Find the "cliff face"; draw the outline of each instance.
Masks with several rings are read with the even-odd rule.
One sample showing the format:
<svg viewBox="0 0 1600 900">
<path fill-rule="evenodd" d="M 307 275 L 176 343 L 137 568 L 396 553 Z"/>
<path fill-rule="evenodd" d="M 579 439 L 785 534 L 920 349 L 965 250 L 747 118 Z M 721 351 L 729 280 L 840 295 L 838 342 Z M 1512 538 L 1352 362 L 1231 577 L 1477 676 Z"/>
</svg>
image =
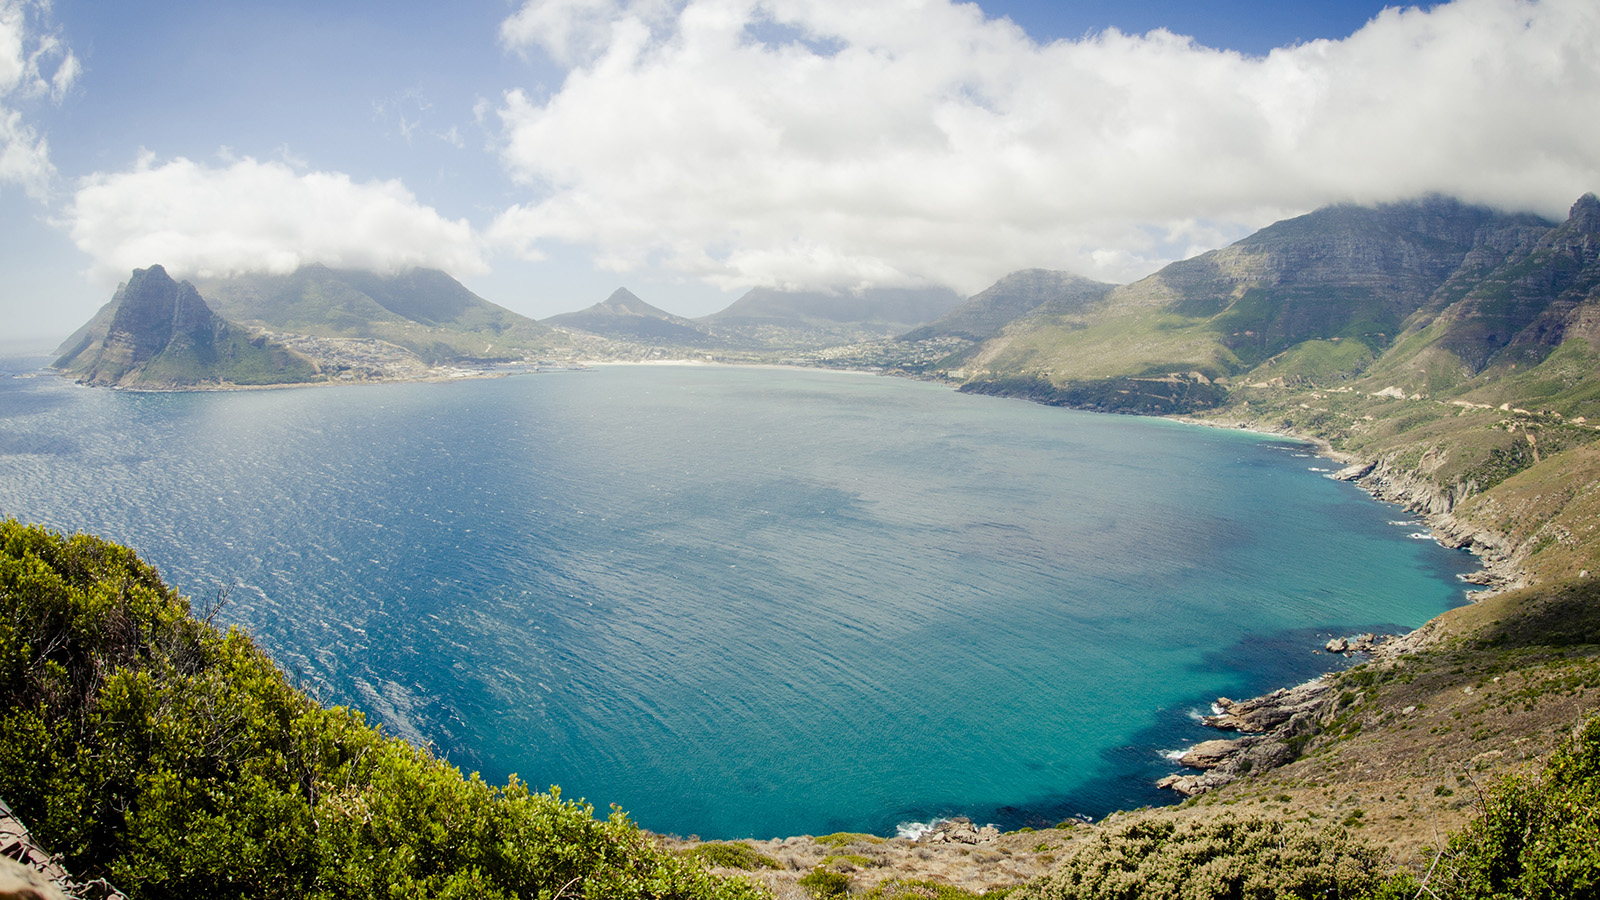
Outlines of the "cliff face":
<svg viewBox="0 0 1600 900">
<path fill-rule="evenodd" d="M 1575 203 L 1567 220 L 1543 234 L 1537 242 L 1511 251 L 1426 326 L 1427 348 L 1452 355 L 1469 374 L 1476 375 L 1490 368 L 1508 369 L 1540 363 L 1570 335 L 1593 340 L 1600 317 L 1600 199 L 1589 193 Z"/>
<path fill-rule="evenodd" d="M 1079 310 L 1020 318 L 992 337 L 968 359 L 970 375 L 1035 374 L 1059 383 L 1099 378 L 1161 375 L 1198 369 L 1213 378 L 1238 375 L 1272 362 L 1283 376 L 1347 374 L 1361 371 L 1384 353 L 1447 284 L 1458 283 L 1462 292 L 1512 257 L 1528 252 L 1554 225 L 1535 216 L 1511 215 L 1432 196 L 1416 201 L 1375 207 L 1335 206 L 1274 224 L 1230 246 L 1172 264 L 1143 280 L 1112 290 L 1103 301 Z"/>
<path fill-rule="evenodd" d="M 174 281 L 160 265 L 135 270 L 127 283 L 122 285 L 107 308 L 61 348 L 55 367 L 83 383 L 126 387 L 169 388 L 213 384 L 255 385 L 306 382 L 319 379 L 315 367 L 303 358 L 266 338 L 251 338 L 211 311 L 192 283 Z"/>
</svg>

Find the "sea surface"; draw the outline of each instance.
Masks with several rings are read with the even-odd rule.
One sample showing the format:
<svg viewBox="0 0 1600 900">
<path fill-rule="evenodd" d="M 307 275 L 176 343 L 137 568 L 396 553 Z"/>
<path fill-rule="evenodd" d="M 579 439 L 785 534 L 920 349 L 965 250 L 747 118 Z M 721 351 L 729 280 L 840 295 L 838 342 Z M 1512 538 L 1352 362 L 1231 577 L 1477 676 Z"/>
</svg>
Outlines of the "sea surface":
<svg viewBox="0 0 1600 900">
<path fill-rule="evenodd" d="M 1150 784 L 1175 768 L 1164 753 L 1213 736 L 1195 721 L 1217 695 L 1244 696 L 1309 678 L 1347 661 L 1315 651 L 1330 635 L 1408 630 L 1465 599 L 1458 575 L 1476 568 L 1470 556 L 1435 545 L 1406 514 L 1325 476 L 1333 464 L 1286 440 L 1157 420 L 1080 413 L 869 375 L 766 368 L 628 366 L 458 382 L 208 393 L 134 393 L 85 388 L 33 371 L 39 359 L 0 369 L 0 514 L 129 543 L 199 605 L 226 596 L 219 620 L 247 628 L 300 684 L 499 782 L 510 776 L 625 809 L 649 830 L 718 839 L 859 830 L 882 834 L 957 813 L 1010 828 L 1174 800 Z"/>
</svg>

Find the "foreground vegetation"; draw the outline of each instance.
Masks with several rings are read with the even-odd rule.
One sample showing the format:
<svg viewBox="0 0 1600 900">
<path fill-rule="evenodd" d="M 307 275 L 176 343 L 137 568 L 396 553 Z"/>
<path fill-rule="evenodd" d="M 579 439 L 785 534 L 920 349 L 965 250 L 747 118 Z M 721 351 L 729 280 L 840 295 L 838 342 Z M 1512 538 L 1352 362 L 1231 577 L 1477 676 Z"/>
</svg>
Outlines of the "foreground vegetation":
<svg viewBox="0 0 1600 900">
<path fill-rule="evenodd" d="M 711 876 L 698 862 L 668 853 L 618 811 L 598 821 L 589 805 L 538 792 L 516 780 L 496 787 L 374 727 L 350 709 L 321 707 L 289 684 L 271 660 L 237 629 L 223 634 L 190 614 L 189 605 L 128 549 L 88 536 L 65 537 L 7 520 L 0 524 L 0 794 L 79 878 L 105 877 L 134 898 L 353 898 L 466 897 L 747 898 L 761 893 L 747 881 Z"/>
<path fill-rule="evenodd" d="M 80 878 L 105 877 L 134 897 L 476 897 L 755 898 L 768 891 L 739 873 L 764 878 L 779 895 L 1038 899 L 1161 897 L 1458 898 L 1600 896 L 1600 718 L 1570 732 L 1600 686 L 1600 587 L 1585 581 L 1507 595 L 1459 610 L 1429 626 L 1439 633 L 1425 651 L 1352 669 L 1341 676 L 1342 700 L 1292 766 L 1171 809 L 1120 814 L 1101 826 L 1007 835 L 1002 855 L 1030 853 L 1043 877 L 1021 886 L 969 889 L 892 868 L 888 849 L 926 859 L 925 849 L 863 835 L 830 835 L 823 856 L 802 866 L 746 844 L 715 844 L 675 853 L 617 811 L 600 821 L 589 805 L 512 782 L 495 787 L 363 722 L 358 712 L 323 708 L 296 690 L 243 632 L 218 633 L 128 549 L 85 535 L 70 538 L 7 520 L 0 527 L 0 793 Z M 1404 867 L 1382 827 L 1382 807 L 1319 806 L 1320 799 L 1380 789 L 1403 802 L 1409 792 L 1462 813 L 1456 834 Z M 1499 750 L 1549 730 L 1570 736 L 1541 770 L 1523 765 L 1492 781 Z M 1357 781 L 1375 762 L 1396 779 L 1376 787 Z M 951 848 L 960 866 L 985 858 L 969 848 Z M 1546 756 L 1538 745 L 1522 745 L 1532 761 Z"/>
</svg>

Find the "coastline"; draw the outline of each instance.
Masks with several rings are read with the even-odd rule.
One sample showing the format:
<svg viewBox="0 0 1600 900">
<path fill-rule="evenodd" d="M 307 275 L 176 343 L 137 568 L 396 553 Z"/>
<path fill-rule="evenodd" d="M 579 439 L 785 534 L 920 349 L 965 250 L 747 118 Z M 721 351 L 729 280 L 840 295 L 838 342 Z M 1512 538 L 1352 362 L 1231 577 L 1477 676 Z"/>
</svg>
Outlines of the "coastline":
<svg viewBox="0 0 1600 900">
<path fill-rule="evenodd" d="M 1206 419 L 1185 415 L 1163 417 L 1174 421 L 1211 428 L 1244 431 L 1260 435 L 1291 439 L 1310 445 L 1318 455 L 1342 466 L 1325 477 L 1355 484 L 1378 501 L 1397 505 L 1419 517 L 1435 541 L 1446 548 L 1466 550 L 1476 558 L 1482 568 L 1466 581 L 1483 589 L 1466 592 L 1473 602 L 1532 584 L 1532 577 L 1515 560 L 1513 543 L 1506 534 L 1462 521 L 1452 515 L 1455 505 L 1467 498 L 1443 492 L 1410 472 L 1394 467 L 1389 457 L 1373 458 L 1335 449 L 1326 439 L 1285 429 L 1262 428 L 1258 423 L 1242 420 L 1232 424 L 1218 419 Z"/>
<path fill-rule="evenodd" d="M 1202 724 L 1232 736 L 1205 740 L 1172 753 L 1171 757 L 1188 772 L 1168 775 L 1155 784 L 1186 799 L 1292 762 L 1298 755 L 1298 744 L 1317 732 L 1323 719 L 1337 710 L 1337 699 L 1332 692 L 1334 671 L 1305 682 L 1238 701 L 1221 696 L 1213 705 L 1214 715 L 1202 718 Z M 1463 549 L 1473 554 L 1482 568 L 1462 580 L 1483 589 L 1464 591 L 1469 604 L 1531 584 L 1531 576 L 1516 564 L 1507 535 L 1464 523 L 1450 515 L 1457 500 L 1408 472 L 1396 471 L 1387 458 L 1372 459 L 1337 450 L 1325 439 L 1282 429 L 1267 429 L 1248 421 L 1230 423 L 1181 415 L 1165 417 L 1182 423 L 1292 439 L 1314 448 L 1317 454 L 1343 467 L 1325 477 L 1354 483 L 1377 501 L 1392 503 L 1419 517 L 1436 543 L 1452 549 Z M 1382 663 L 1424 649 L 1437 638 L 1436 617 L 1404 634 L 1380 637 L 1361 635 L 1353 645 L 1346 637 L 1330 640 L 1323 649 L 1346 656 L 1365 655 L 1368 663 Z"/>
</svg>

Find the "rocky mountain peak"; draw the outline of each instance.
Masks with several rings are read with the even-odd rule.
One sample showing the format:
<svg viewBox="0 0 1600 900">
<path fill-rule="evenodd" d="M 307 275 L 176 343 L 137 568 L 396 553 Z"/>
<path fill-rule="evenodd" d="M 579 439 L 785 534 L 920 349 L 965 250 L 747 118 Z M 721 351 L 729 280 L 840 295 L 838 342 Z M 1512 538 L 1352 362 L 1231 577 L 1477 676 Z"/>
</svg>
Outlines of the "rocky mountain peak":
<svg viewBox="0 0 1600 900">
<path fill-rule="evenodd" d="M 153 265 L 145 269 L 135 269 L 118 294 L 116 314 L 111 327 L 112 335 L 132 346 L 135 359 L 146 358 L 168 345 L 174 336 L 211 328 L 216 317 L 192 284 L 186 281 L 178 282 L 171 278 L 161 265 Z"/>
<path fill-rule="evenodd" d="M 1594 232 L 1600 232 L 1600 200 L 1595 193 L 1591 192 L 1585 194 L 1574 203 L 1569 212 L 1569 222 L 1578 229 L 1585 233 Z"/>
</svg>

